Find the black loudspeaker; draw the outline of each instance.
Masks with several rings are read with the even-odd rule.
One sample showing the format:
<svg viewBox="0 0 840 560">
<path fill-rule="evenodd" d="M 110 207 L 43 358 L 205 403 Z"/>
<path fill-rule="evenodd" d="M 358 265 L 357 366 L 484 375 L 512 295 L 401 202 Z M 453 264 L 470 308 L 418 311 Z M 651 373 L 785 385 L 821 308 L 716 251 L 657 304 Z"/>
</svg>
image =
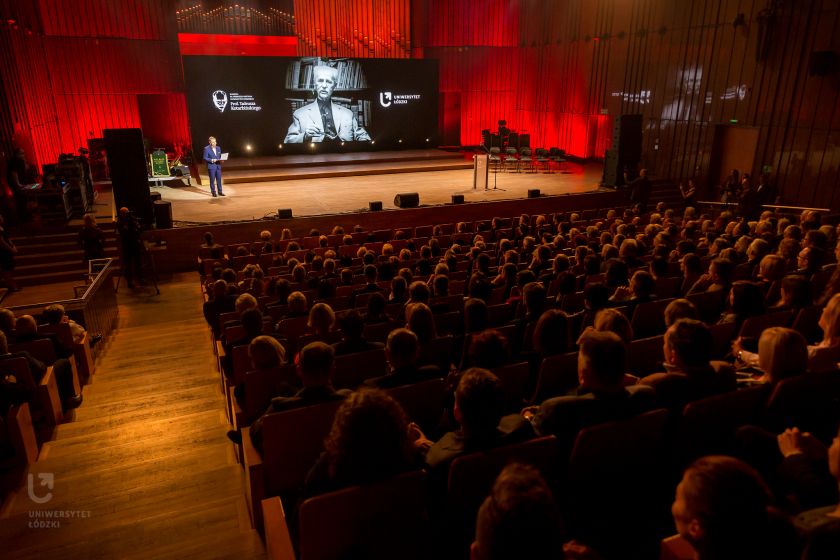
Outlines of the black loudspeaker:
<svg viewBox="0 0 840 560">
<path fill-rule="evenodd" d="M 463 204 L 465 200 L 464 199 L 464 195 L 460 194 L 454 194 L 451 196 L 451 200 L 452 204 Z"/>
<path fill-rule="evenodd" d="M 172 211 L 171 204 L 169 201 L 158 200 L 153 203 L 154 215 L 157 230 L 158 229 L 171 229 L 173 225 Z"/>
<path fill-rule="evenodd" d="M 292 209 L 288 208 L 284 209 L 278 209 L 278 218 L 281 219 L 289 219 L 293 217 L 292 214 Z"/>
<path fill-rule="evenodd" d="M 394 203 L 396 207 L 403 208 L 413 208 L 419 206 L 419 193 L 414 192 L 412 193 L 400 193 L 395 196 Z"/>
<path fill-rule="evenodd" d="M 540 190 L 538 189 L 528 189 L 528 198 L 536 198 L 540 197 Z"/>
<path fill-rule="evenodd" d="M 618 152 L 614 149 L 608 149 L 605 154 L 604 163 L 604 167 L 602 183 L 605 185 L 616 186 L 623 183 L 623 170 L 619 164 Z"/>
<path fill-rule="evenodd" d="M 150 192 L 150 199 L 153 203 L 162 199 L 161 193 L 157 192 Z"/>
<path fill-rule="evenodd" d="M 112 190 L 116 208 L 128 207 L 145 225 L 150 225 L 153 220 L 153 211 L 151 202 L 145 151 L 141 129 L 137 128 L 103 129 L 104 138 L 112 186 Z"/>
<path fill-rule="evenodd" d="M 837 54 L 833 51 L 816 51 L 811 53 L 809 64 L 809 75 L 816 76 L 826 76 L 836 71 L 838 59 Z"/>
<path fill-rule="evenodd" d="M 642 157 L 642 135 L 643 117 L 639 114 L 631 114 L 627 115 L 619 115 L 615 120 L 612 148 L 605 153 L 603 184 L 613 186 L 619 186 L 624 184 L 623 174 L 625 168 L 634 173 Z"/>
<path fill-rule="evenodd" d="M 380 201 L 370 201 L 369 204 L 369 211 L 381 211 L 383 208 L 383 203 Z"/>
</svg>

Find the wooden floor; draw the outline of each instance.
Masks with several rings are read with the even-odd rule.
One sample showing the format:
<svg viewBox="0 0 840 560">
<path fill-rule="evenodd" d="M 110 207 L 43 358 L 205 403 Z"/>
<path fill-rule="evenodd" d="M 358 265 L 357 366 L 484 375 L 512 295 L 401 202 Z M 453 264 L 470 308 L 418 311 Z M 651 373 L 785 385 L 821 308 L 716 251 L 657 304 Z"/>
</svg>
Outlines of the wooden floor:
<svg viewBox="0 0 840 560">
<path fill-rule="evenodd" d="M 508 173 L 490 174 L 490 190 L 473 190 L 473 169 L 391 174 L 234 184 L 223 186 L 226 197 L 211 198 L 206 176 L 202 187 L 194 184 L 189 187 L 153 187 L 153 191 L 160 192 L 163 200 L 172 202 L 173 217 L 175 225 L 257 219 L 276 214 L 278 208 L 291 208 L 295 217 L 352 212 L 368 208 L 369 201 L 383 201 L 383 209 L 394 209 L 394 195 L 403 192 L 419 192 L 421 205 L 437 205 L 450 203 L 452 194 L 463 194 L 467 203 L 526 198 L 530 189 L 539 189 L 545 196 L 597 191 L 603 168 L 600 163 L 583 164 L 564 163 L 564 173 Z M 493 190 L 495 177 L 498 189 Z"/>
<path fill-rule="evenodd" d="M 35 477 L 35 495 L 44 496 L 48 490 L 38 486 L 38 473 L 52 473 L 54 479 L 53 498 L 42 506 L 31 501 L 25 486 L 4 506 L 0 520 L 3 559 L 82 558 L 264 558 L 263 544 L 250 524 L 244 500 L 242 471 L 225 436 L 227 424 L 208 332 L 201 314 L 201 297 L 196 276 L 184 273 L 161 286 L 161 296 L 153 296 L 151 291 L 120 295 L 120 326 L 98 365 L 93 382 L 84 389 L 84 404 L 77 410 L 75 420 L 59 427 L 55 440 L 45 445 L 38 462 L 29 470 Z M 60 519 L 60 528 L 30 528 L 39 512 L 60 511 L 85 517 Z"/>
</svg>

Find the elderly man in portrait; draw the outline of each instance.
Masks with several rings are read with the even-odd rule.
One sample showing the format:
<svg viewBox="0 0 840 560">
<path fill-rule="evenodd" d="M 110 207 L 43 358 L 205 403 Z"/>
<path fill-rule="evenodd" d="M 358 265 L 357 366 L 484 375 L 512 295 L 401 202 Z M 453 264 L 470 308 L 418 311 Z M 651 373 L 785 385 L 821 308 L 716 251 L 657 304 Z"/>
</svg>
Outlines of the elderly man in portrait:
<svg viewBox="0 0 840 560">
<path fill-rule="evenodd" d="M 293 121 L 283 142 L 288 143 L 323 142 L 331 141 L 370 141 L 370 137 L 363 127 L 359 126 L 356 118 L 351 110 L 332 102 L 332 95 L 338 80 L 338 69 L 327 66 L 314 66 L 313 70 L 315 85 L 316 100 L 296 110 L 293 115 Z"/>
</svg>

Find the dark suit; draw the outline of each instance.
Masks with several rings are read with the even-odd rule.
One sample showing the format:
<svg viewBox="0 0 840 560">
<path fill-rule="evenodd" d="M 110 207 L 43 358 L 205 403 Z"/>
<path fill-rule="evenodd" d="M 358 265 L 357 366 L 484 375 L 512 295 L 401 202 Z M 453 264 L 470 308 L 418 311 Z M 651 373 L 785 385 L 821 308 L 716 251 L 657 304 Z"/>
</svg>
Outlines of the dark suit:
<svg viewBox="0 0 840 560">
<path fill-rule="evenodd" d="M 460 430 L 447 433 L 431 446 L 426 455 L 426 464 L 434 471 L 445 474 L 452 461 L 459 457 L 467 454 L 521 442 L 531 438 L 534 433 L 532 427 L 518 414 L 502 417 L 496 432 L 489 437 L 479 441 L 473 440 L 468 440 Z"/>
<path fill-rule="evenodd" d="M 266 415 L 314 405 L 343 400 L 352 393 L 346 389 L 336 390 L 329 386 L 316 386 L 312 387 L 305 387 L 290 397 L 275 397 L 262 417 L 254 421 L 250 429 L 250 436 L 255 449 L 262 453 L 262 436 L 261 432 L 263 419 Z"/>
<path fill-rule="evenodd" d="M 203 159 L 207 164 L 207 168 L 209 177 L 211 193 L 215 195 L 217 191 L 220 195 L 222 192 L 221 165 L 220 160 L 222 151 L 218 144 L 214 147 L 208 145 L 204 147 L 203 154 Z"/>
<path fill-rule="evenodd" d="M 346 339 L 332 344 L 334 352 L 334 356 L 337 356 L 385 348 L 382 342 L 372 342 L 367 340 L 363 337 L 356 339 Z"/>
<path fill-rule="evenodd" d="M 652 387 L 655 391 L 657 400 L 660 405 L 679 412 L 690 402 L 737 389 L 736 377 L 731 367 L 724 367 L 718 373 L 710 364 L 709 366 L 689 371 L 674 371 L 649 375 L 642 379 L 639 383 Z"/>
<path fill-rule="evenodd" d="M 621 420 L 635 416 L 653 408 L 655 403 L 655 392 L 643 384 L 620 389 L 617 393 L 595 393 L 583 388 L 578 389 L 574 395 L 555 397 L 543 402 L 533 420 L 534 427 L 539 435 L 556 435 L 562 444 L 570 450 L 579 431 L 586 427 L 602 423 Z"/>
<path fill-rule="evenodd" d="M 444 377 L 443 373 L 437 366 L 429 365 L 424 366 L 409 366 L 393 370 L 390 374 L 366 380 L 363 385 L 367 387 L 375 387 L 381 389 L 388 389 L 399 387 L 433 379 L 438 379 Z"/>
</svg>

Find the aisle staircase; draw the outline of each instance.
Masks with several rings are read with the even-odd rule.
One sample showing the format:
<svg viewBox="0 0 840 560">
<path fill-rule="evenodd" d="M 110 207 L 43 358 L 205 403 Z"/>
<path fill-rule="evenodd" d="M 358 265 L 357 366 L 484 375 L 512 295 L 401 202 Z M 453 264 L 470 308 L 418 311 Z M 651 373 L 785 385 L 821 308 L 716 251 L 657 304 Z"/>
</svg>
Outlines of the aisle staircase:
<svg viewBox="0 0 840 560">
<path fill-rule="evenodd" d="M 44 445 L 38 461 L 30 467 L 36 497 L 46 495 L 47 489 L 38 485 L 40 474 L 53 474 L 52 500 L 40 505 L 30 500 L 26 486 L 18 490 L 0 513 L 0 535 L 4 559 L 87 558 L 264 558 L 263 544 L 251 526 L 244 499 L 243 473 L 225 436 L 227 424 L 208 332 L 201 313 L 201 296 L 195 276 L 185 274 L 162 286 L 160 296 L 120 293 L 120 324 L 109 346 L 105 349 L 92 382 L 84 390 L 84 402 L 71 422 L 60 425 L 54 440 Z M 38 511 L 84 512 L 80 518 L 60 518 L 60 528 L 29 528 Z"/>
<path fill-rule="evenodd" d="M 61 282 L 78 281 L 82 284 L 87 272 L 87 265 L 83 260 L 83 252 L 78 243 L 78 227 L 71 230 L 64 232 L 60 231 L 46 234 L 11 236 L 18 249 L 16 257 L 15 279 L 19 286 L 23 287 L 27 286 Z M 105 252 L 107 257 L 118 257 L 118 252 L 116 235 L 113 226 L 109 224 L 100 226 L 105 233 Z"/>
</svg>

